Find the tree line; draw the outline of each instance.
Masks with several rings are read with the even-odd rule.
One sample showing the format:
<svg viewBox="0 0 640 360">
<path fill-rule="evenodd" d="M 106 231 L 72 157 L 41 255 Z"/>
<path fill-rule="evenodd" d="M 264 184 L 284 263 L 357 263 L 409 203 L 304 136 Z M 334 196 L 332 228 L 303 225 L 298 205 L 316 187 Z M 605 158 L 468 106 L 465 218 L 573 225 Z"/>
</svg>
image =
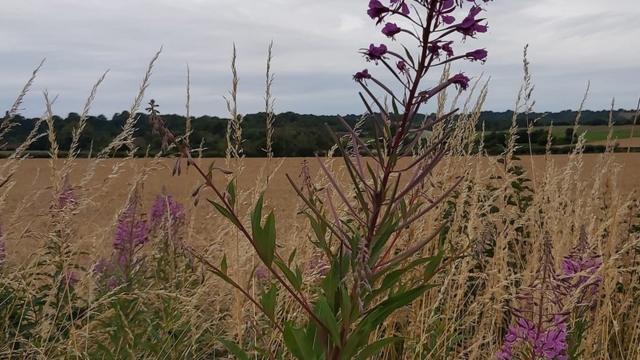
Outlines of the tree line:
<svg viewBox="0 0 640 360">
<path fill-rule="evenodd" d="M 274 157 L 305 157 L 324 153 L 334 145 L 335 141 L 329 128 L 339 135 L 344 133 L 343 125 L 338 116 L 299 114 L 291 112 L 276 114 L 273 147 Z M 192 118 L 191 147 L 198 148 L 202 143 L 204 156 L 216 157 L 224 156 L 226 147 L 226 135 L 228 119 L 214 116 L 201 116 Z M 110 119 L 103 115 L 88 116 L 86 127 L 79 140 L 81 155 L 87 155 L 91 150 L 98 151 L 103 148 L 119 133 L 130 114 L 125 111 L 113 115 Z M 510 128 L 513 115 L 512 111 L 498 112 L 486 111 L 481 113 L 478 123 L 478 130 L 485 129 L 485 148 L 492 154 L 500 153 L 506 140 L 505 130 Z M 266 131 L 265 127 L 266 113 L 257 113 L 242 116 L 243 153 L 249 157 L 258 157 L 265 156 L 265 147 Z M 153 133 L 146 113 L 137 113 L 135 143 L 140 156 L 148 152 L 155 153 L 161 149 L 161 139 Z M 38 121 L 38 118 L 32 118 L 16 115 L 11 121 L 17 123 L 0 143 L 0 154 L 6 154 L 21 144 Z M 536 124 L 542 127 L 551 123 L 558 125 L 572 125 L 576 116 L 575 111 L 566 111 L 542 114 L 536 113 L 517 116 L 518 127 L 525 128 L 529 120 L 540 118 Z M 73 129 L 80 120 L 79 113 L 69 113 L 66 117 L 54 116 L 53 121 L 57 140 L 61 150 L 68 150 L 71 143 Z M 609 111 L 583 111 L 581 123 L 585 125 L 607 125 L 609 120 Z M 185 134 L 185 116 L 169 114 L 161 116 L 168 128 L 177 134 Z M 632 124 L 634 112 L 621 109 L 612 113 L 616 125 Z M 49 147 L 47 137 L 41 137 L 29 148 L 35 157 L 40 151 L 44 156 Z M 546 131 L 538 130 L 533 134 L 536 153 L 545 149 L 542 142 L 546 140 Z M 361 115 L 350 114 L 342 118 L 353 127 L 361 119 Z M 374 134 L 370 122 L 365 122 L 361 130 L 365 136 Z M 520 135 L 520 141 L 528 142 L 526 131 Z M 554 143 L 562 145 L 565 139 L 554 139 Z M 594 148 L 587 150 L 598 151 L 602 149 Z M 5 116 L 0 122 L 8 121 Z M 416 117 L 415 121 L 422 121 Z"/>
</svg>

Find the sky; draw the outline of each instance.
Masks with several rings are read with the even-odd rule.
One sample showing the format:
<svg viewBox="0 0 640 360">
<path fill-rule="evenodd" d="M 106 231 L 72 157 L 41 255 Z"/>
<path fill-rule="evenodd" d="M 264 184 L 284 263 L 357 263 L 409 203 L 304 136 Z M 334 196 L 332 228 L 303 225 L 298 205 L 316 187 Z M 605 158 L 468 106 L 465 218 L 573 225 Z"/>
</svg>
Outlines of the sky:
<svg viewBox="0 0 640 360">
<path fill-rule="evenodd" d="M 364 60 L 357 51 L 373 42 L 399 46 L 384 37 L 366 14 L 368 0 L 6 0 L 0 13 L 0 105 L 8 109 L 36 65 L 45 57 L 46 62 L 20 112 L 35 117 L 44 111 L 43 90 L 58 96 L 53 112 L 63 115 L 73 111 L 80 112 L 93 84 L 105 70 L 110 69 L 90 113 L 111 115 L 130 107 L 150 59 L 162 45 L 163 50 L 154 70 L 146 99 L 155 98 L 164 113 L 185 113 L 187 63 L 191 72 L 191 114 L 226 115 L 224 98 L 231 84 L 230 62 L 233 43 L 238 49 L 239 107 L 242 114 L 263 111 L 266 52 L 269 42 L 274 41 L 273 71 L 277 75 L 273 89 L 277 112 L 291 111 L 316 114 L 350 114 L 363 112 L 351 74 L 366 67 L 376 74 L 385 70 Z M 460 48 L 486 48 L 490 53 L 486 64 L 459 62 L 452 68 L 475 78 L 490 78 L 490 88 L 484 109 L 497 111 L 512 110 L 522 77 L 522 50 L 529 43 L 529 57 L 535 87 L 536 111 L 554 111 L 577 108 L 589 80 L 592 84 L 587 109 L 609 109 L 613 97 L 617 108 L 635 108 L 640 94 L 640 7 L 635 0 L 496 0 L 486 4 L 489 32 L 461 43 Z"/>
</svg>

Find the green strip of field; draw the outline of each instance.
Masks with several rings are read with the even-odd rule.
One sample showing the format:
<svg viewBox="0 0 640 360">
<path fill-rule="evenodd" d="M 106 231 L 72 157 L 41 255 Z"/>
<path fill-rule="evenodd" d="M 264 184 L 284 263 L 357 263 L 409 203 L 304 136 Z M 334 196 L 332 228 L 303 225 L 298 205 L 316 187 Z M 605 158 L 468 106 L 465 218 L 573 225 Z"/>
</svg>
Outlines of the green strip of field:
<svg viewBox="0 0 640 360">
<path fill-rule="evenodd" d="M 578 130 L 578 134 L 586 133 L 585 139 L 586 138 L 587 143 L 607 140 L 609 132 L 609 126 L 580 126 Z M 640 126 L 636 126 L 634 130 L 632 125 L 624 125 L 622 126 L 614 126 L 613 128 L 612 139 L 624 139 L 632 137 L 640 137 Z M 565 137 L 566 129 L 574 127 L 570 126 L 559 126 L 557 127 L 553 127 L 552 133 L 555 138 L 561 138 Z M 547 127 L 538 127 L 535 129 L 547 129 Z"/>
</svg>

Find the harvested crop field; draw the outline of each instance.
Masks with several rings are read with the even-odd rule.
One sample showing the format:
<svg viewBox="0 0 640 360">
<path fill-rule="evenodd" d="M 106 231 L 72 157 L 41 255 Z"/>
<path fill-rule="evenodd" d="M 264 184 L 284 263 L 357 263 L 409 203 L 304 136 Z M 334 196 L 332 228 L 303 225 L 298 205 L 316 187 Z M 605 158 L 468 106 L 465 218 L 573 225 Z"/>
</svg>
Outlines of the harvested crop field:
<svg viewBox="0 0 640 360">
<path fill-rule="evenodd" d="M 192 169 L 183 169 L 181 176 L 171 176 L 175 161 L 170 159 L 157 161 L 145 159 L 126 160 L 118 159 L 109 159 L 96 164 L 91 160 L 77 159 L 68 181 L 77 191 L 87 195 L 90 199 L 86 205 L 92 211 L 83 211 L 75 215 L 79 225 L 78 232 L 88 237 L 81 236 L 82 248 L 100 251 L 109 249 L 111 235 L 108 230 L 115 224 L 118 213 L 125 205 L 134 180 L 148 167 L 149 172 L 143 182 L 142 202 L 149 205 L 158 193 L 172 194 L 180 203 L 189 204 L 188 210 L 196 219 L 192 235 L 195 245 L 203 245 L 210 241 L 209 235 L 219 224 L 218 215 L 207 202 L 200 202 L 195 206 L 191 195 L 200 182 L 199 175 Z M 31 253 L 41 239 L 31 236 L 31 231 L 41 232 L 49 221 L 49 208 L 52 200 L 50 174 L 50 161 L 45 159 L 33 159 L 22 162 L 15 176 L 16 183 L 6 197 L 2 210 L 3 220 L 16 219 L 8 229 L 24 233 L 18 242 L 10 242 L 6 245 L 14 255 L 12 261 L 19 261 Z M 297 221 L 302 221 L 297 211 L 301 204 L 287 178 L 287 174 L 299 182 L 304 163 L 308 164 L 311 175 L 319 174 L 318 160 L 314 158 L 284 158 L 271 160 L 269 166 L 276 170 L 266 189 L 266 201 L 274 209 L 282 228 L 292 229 Z M 620 172 L 617 187 L 624 193 L 640 190 L 640 154 L 614 154 L 614 161 Z M 267 161 L 263 159 L 248 158 L 243 160 L 238 183 L 238 189 L 252 190 L 259 184 L 264 183 Z M 521 163 L 527 172 L 525 176 L 539 180 L 548 164 L 547 156 L 521 156 Z M 585 154 L 583 175 L 588 183 L 600 156 L 600 154 Z M 222 168 L 234 168 L 234 163 L 227 167 L 224 159 L 201 159 L 203 164 L 213 163 Z M 568 155 L 552 155 L 548 157 L 558 166 L 566 166 Z M 95 176 L 85 184 L 80 185 L 89 168 L 95 165 Z M 494 160 L 485 159 L 480 162 L 482 168 L 488 167 Z M 216 181 L 220 184 L 226 184 L 224 176 L 217 174 Z M 333 164 L 344 177 L 339 164 L 340 159 L 336 159 Z M 64 161 L 60 160 L 55 164 L 59 169 Z M 535 172 L 530 171 L 533 163 Z M 0 160 L 1 166 L 7 160 Z"/>
</svg>

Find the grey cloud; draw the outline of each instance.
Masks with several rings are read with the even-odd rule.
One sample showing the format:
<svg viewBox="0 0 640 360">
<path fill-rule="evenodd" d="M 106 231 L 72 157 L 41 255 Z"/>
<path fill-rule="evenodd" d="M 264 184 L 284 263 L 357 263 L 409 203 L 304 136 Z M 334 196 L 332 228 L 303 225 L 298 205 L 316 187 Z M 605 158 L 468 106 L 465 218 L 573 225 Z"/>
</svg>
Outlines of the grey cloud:
<svg viewBox="0 0 640 360">
<path fill-rule="evenodd" d="M 233 42 L 238 46 L 240 78 L 240 104 L 243 112 L 261 111 L 266 47 L 271 40 L 275 41 L 274 71 L 278 74 L 275 89 L 278 100 L 278 110 L 328 114 L 360 112 L 362 108 L 357 97 L 357 88 L 350 78 L 352 73 L 366 67 L 378 73 L 384 71 L 366 63 L 357 53 L 358 48 L 385 41 L 365 14 L 367 0 L 329 0 L 320 2 L 311 0 L 119 0 L 99 1 L 77 0 L 23 0 L 6 3 L 0 16 L 0 36 L 3 40 L 0 52 L 0 104 L 6 108 L 10 105 L 35 64 L 44 56 L 48 59 L 32 93 L 26 98 L 25 113 L 37 116 L 43 108 L 40 90 L 47 89 L 53 94 L 61 94 L 55 112 L 79 111 L 93 82 L 105 69 L 112 69 L 95 102 L 94 113 L 110 114 L 127 108 L 135 95 L 146 65 L 157 48 L 164 44 L 164 51 L 155 70 L 148 96 L 158 99 L 164 112 L 184 112 L 186 64 L 190 66 L 192 74 L 192 105 L 194 114 L 225 115 L 224 96 L 230 84 L 229 62 Z M 539 110 L 575 108 L 589 79 L 593 82 L 590 108 L 606 108 L 614 95 L 621 107 L 633 107 L 640 93 L 639 48 L 632 45 L 640 35 L 640 27 L 632 25 L 640 12 L 635 0 L 618 0 L 615 7 L 598 0 L 540 0 L 499 0 L 487 4 L 490 34 L 464 42 L 463 48 L 487 47 L 491 55 L 487 65 L 457 63 L 453 69 L 478 77 L 481 72 L 492 79 L 486 108 L 497 110 L 511 109 L 521 78 L 522 47 L 529 42 Z"/>
</svg>

